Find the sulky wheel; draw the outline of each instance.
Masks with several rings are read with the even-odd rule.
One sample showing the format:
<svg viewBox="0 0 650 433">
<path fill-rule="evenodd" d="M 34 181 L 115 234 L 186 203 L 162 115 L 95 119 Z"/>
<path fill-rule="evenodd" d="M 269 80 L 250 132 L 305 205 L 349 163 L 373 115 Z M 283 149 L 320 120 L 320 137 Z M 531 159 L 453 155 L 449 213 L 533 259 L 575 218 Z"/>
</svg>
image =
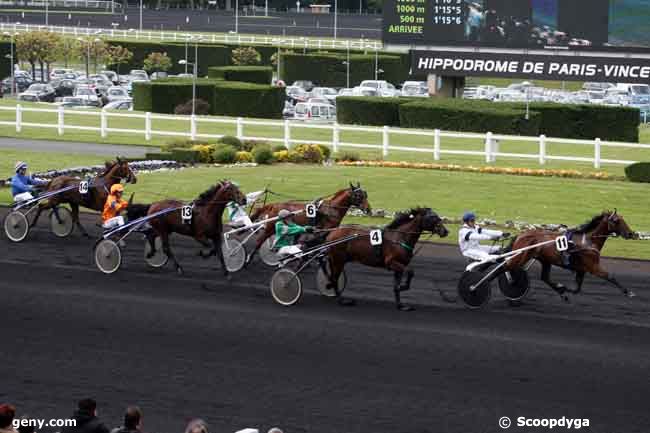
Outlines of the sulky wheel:
<svg viewBox="0 0 650 433">
<path fill-rule="evenodd" d="M 275 238 L 276 237 L 272 236 L 268 238 L 261 246 L 259 250 L 259 254 L 262 261 L 266 264 L 270 266 L 277 266 L 280 261 L 276 252 L 272 248 L 275 242 Z"/>
<path fill-rule="evenodd" d="M 4 229 L 7 236 L 12 242 L 20 242 L 25 239 L 29 232 L 29 224 L 25 215 L 18 211 L 12 211 L 5 217 L 4 222 Z"/>
<path fill-rule="evenodd" d="M 290 306 L 298 302 L 302 294 L 302 283 L 299 275 L 289 269 L 283 268 L 275 272 L 271 279 L 271 292 L 275 301 L 284 306 Z"/>
<path fill-rule="evenodd" d="M 122 258 L 120 247 L 113 241 L 109 239 L 102 239 L 95 245 L 94 256 L 97 267 L 103 272 L 107 274 L 111 274 L 118 270 L 121 264 Z"/>
<path fill-rule="evenodd" d="M 526 271 L 520 268 L 516 268 L 505 272 L 498 276 L 498 284 L 501 292 L 506 298 L 512 301 L 517 301 L 523 299 L 527 294 L 530 288 L 530 285 L 528 275 Z"/>
<path fill-rule="evenodd" d="M 230 272 L 237 272 L 243 268 L 246 262 L 247 254 L 245 247 L 239 240 L 232 238 L 222 243 L 222 251 L 226 268 Z"/>
<path fill-rule="evenodd" d="M 331 288 L 327 287 L 330 282 L 329 278 L 330 270 L 329 261 L 324 261 L 322 266 L 319 266 L 316 275 L 316 284 L 319 291 L 323 296 L 330 297 L 335 297 L 336 295 L 335 291 Z M 347 285 L 347 277 L 344 269 L 339 276 L 338 280 L 338 284 L 339 294 L 342 294 L 345 289 Z M 324 265 L 325 269 L 322 269 Z"/>
<path fill-rule="evenodd" d="M 165 266 L 168 261 L 168 257 L 163 250 L 162 245 L 162 241 L 160 237 L 156 237 L 154 241 L 155 248 L 155 252 L 150 258 L 151 247 L 148 239 L 145 239 L 144 255 L 144 259 L 147 264 L 151 267 L 155 268 L 159 268 Z"/>
<path fill-rule="evenodd" d="M 468 308 L 477 309 L 483 307 L 489 300 L 491 296 L 491 281 L 486 281 L 476 288 L 476 284 L 481 281 L 485 275 L 478 272 L 467 272 L 467 271 L 462 274 L 458 284 L 458 292 L 459 296 Z"/>
<path fill-rule="evenodd" d="M 52 233 L 56 236 L 60 238 L 64 238 L 68 236 L 72 233 L 74 227 L 71 210 L 63 207 L 59 207 L 56 209 L 52 209 L 49 214 L 50 228 Z"/>
</svg>

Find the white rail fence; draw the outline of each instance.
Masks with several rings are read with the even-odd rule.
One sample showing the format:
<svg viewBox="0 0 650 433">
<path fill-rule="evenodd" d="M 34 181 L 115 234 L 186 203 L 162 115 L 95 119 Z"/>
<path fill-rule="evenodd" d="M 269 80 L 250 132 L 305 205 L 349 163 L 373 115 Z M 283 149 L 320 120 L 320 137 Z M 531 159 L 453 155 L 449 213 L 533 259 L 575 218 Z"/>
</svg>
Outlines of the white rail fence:
<svg viewBox="0 0 650 433">
<path fill-rule="evenodd" d="M 15 32 L 46 31 L 77 37 L 82 36 L 93 37 L 102 36 L 114 38 L 153 41 L 167 41 L 184 42 L 191 39 L 195 40 L 200 37 L 200 42 L 207 43 L 242 44 L 278 46 L 295 48 L 314 49 L 346 49 L 369 50 L 380 50 L 384 47 L 380 41 L 365 39 L 325 39 L 301 37 L 279 36 L 248 35 L 236 33 L 207 33 L 180 31 L 146 30 L 106 28 L 60 26 L 10 23 L 0 23 L 0 32 Z"/>
<path fill-rule="evenodd" d="M 536 160 L 540 166 L 549 161 L 564 161 L 589 163 L 598 169 L 604 164 L 628 165 L 638 161 L 630 160 L 608 159 L 601 156 L 602 148 L 637 149 L 650 150 L 650 144 L 642 144 L 604 141 L 598 138 L 594 140 L 582 140 L 547 137 L 543 135 L 537 136 L 514 136 L 510 135 L 450 132 L 438 130 L 418 130 L 389 127 L 369 127 L 334 124 L 323 124 L 284 120 L 256 120 L 250 119 L 201 116 L 187 116 L 146 113 L 126 113 L 111 111 L 88 111 L 69 109 L 25 108 L 19 104 L 14 107 L 0 107 L 0 116 L 8 118 L 1 113 L 12 112 L 15 116 L 13 120 L 0 120 L 0 125 L 14 127 L 17 134 L 21 134 L 23 127 L 55 129 L 60 137 L 68 131 L 85 131 L 98 132 L 102 138 L 107 138 L 111 133 L 130 134 L 149 141 L 155 136 L 181 137 L 193 140 L 200 139 L 217 139 L 229 134 L 198 133 L 200 125 L 219 124 L 235 126 L 235 134 L 239 139 L 258 140 L 283 144 L 289 149 L 295 144 L 302 143 L 327 145 L 335 152 L 343 148 L 353 148 L 379 150 L 385 158 L 392 152 L 410 152 L 430 155 L 437 162 L 445 155 L 464 155 L 484 157 L 486 163 L 495 162 L 498 157 Z M 587 146 L 591 148 L 591 157 L 550 155 L 547 151 L 547 144 Z M 363 132 L 381 135 L 381 144 L 373 144 L 341 141 L 341 132 Z M 537 153 L 500 152 L 499 141 L 536 143 Z M 483 144 L 483 150 L 463 150 L 457 145 L 443 148 L 444 138 L 480 140 Z M 401 136 L 405 135 L 421 137 L 423 145 L 419 147 L 391 145 L 391 136 Z M 144 120 L 144 129 L 109 127 L 109 119 L 126 119 Z M 245 134 L 245 126 L 270 127 L 278 128 L 282 133 L 272 137 Z M 326 131 L 327 140 L 293 138 L 293 132 L 306 129 Z M 56 123 L 23 121 L 23 113 L 45 113 L 56 114 Z M 156 130 L 151 127 L 154 120 L 161 120 L 168 124 L 172 121 L 188 125 L 186 130 Z M 73 123 L 70 115 L 75 117 L 84 116 L 99 119 L 99 127 Z"/>
</svg>

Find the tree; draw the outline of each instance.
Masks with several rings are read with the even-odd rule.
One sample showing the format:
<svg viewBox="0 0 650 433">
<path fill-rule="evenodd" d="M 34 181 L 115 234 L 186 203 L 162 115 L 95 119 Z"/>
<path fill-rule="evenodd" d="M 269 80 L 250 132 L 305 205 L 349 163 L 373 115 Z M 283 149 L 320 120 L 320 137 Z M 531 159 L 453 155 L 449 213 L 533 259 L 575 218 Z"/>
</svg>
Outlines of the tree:
<svg viewBox="0 0 650 433">
<path fill-rule="evenodd" d="M 119 74 L 120 65 L 130 62 L 133 57 L 133 53 L 126 48 L 119 45 L 115 46 L 109 45 L 106 51 L 106 65 L 116 66 L 116 72 Z"/>
<path fill-rule="evenodd" d="M 43 80 L 43 62 L 46 66 L 46 76 L 49 82 L 50 70 L 51 64 L 60 59 L 64 43 L 64 39 L 61 35 L 51 32 L 43 32 L 41 36 L 43 40 L 43 51 L 40 56 L 41 72 L 42 78 Z"/>
<path fill-rule="evenodd" d="M 87 39 L 81 41 L 77 48 L 78 48 L 78 56 L 85 62 L 87 72 L 90 72 L 90 66 L 91 61 L 93 62 L 95 74 L 97 71 L 97 65 L 103 63 L 106 57 L 108 45 L 102 40 L 98 40 Z"/>
<path fill-rule="evenodd" d="M 172 67 L 172 61 L 165 51 L 162 53 L 158 52 L 153 52 L 148 55 L 144 62 L 144 70 L 149 73 L 167 71 Z"/>
<path fill-rule="evenodd" d="M 19 60 L 25 61 L 29 62 L 32 70 L 32 75 L 35 79 L 35 69 L 37 63 L 40 66 L 41 72 L 41 81 L 45 81 L 49 76 L 49 68 L 51 64 L 59 58 L 63 41 L 62 36 L 51 32 L 43 31 L 37 31 L 33 32 L 23 33 L 16 36 L 16 54 Z"/>
<path fill-rule="evenodd" d="M 37 32 L 25 32 L 17 35 L 15 39 L 16 55 L 19 60 L 28 62 L 31 67 L 32 77 L 35 77 L 35 67 L 38 60 L 40 51 L 38 47 Z"/>
<path fill-rule="evenodd" d="M 238 66 L 257 65 L 261 63 L 261 56 L 259 52 L 252 47 L 242 47 L 232 50 L 232 61 L 234 65 Z"/>
</svg>

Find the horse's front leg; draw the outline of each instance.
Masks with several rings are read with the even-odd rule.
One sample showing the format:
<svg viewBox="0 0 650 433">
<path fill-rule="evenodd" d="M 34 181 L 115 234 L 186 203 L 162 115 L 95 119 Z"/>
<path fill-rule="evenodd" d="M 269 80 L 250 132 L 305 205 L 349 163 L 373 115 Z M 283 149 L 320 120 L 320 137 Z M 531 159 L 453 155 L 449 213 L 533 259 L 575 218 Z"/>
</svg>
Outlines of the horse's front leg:
<svg viewBox="0 0 650 433">
<path fill-rule="evenodd" d="M 222 270 L 225 277 L 229 277 L 229 272 L 226 266 L 222 247 L 221 236 L 212 238 L 213 250 L 217 256 L 218 259 L 221 265 Z"/>
<path fill-rule="evenodd" d="M 591 271 L 592 274 L 611 283 L 620 289 L 623 294 L 628 297 L 634 297 L 637 295 L 630 289 L 626 288 L 619 283 L 613 274 L 609 272 L 602 268 L 600 264 L 596 264 L 595 269 Z"/>
<path fill-rule="evenodd" d="M 569 292 L 573 294 L 577 294 L 581 292 L 582 286 L 584 281 L 585 273 L 584 271 L 576 271 L 575 279 L 576 283 L 576 287 L 574 290 L 568 289 Z"/>
<path fill-rule="evenodd" d="M 210 249 L 206 255 L 201 248 L 199 251 L 199 256 L 205 259 L 206 259 L 216 254 L 216 249 L 214 245 L 214 243 L 212 243 L 206 238 L 200 237 L 195 238 L 195 240 L 201 244 L 204 247 L 210 248 Z"/>
<path fill-rule="evenodd" d="M 567 289 L 563 284 L 553 282 L 550 278 L 551 264 L 547 262 L 541 262 L 542 266 L 541 276 L 541 280 L 545 282 L 551 288 L 558 293 L 565 302 L 569 302 L 569 298 L 566 294 Z"/>
<path fill-rule="evenodd" d="M 406 266 L 396 261 L 391 261 L 387 263 L 387 267 L 394 272 L 394 280 L 393 285 L 396 308 L 401 311 L 411 311 L 415 309 L 410 306 L 406 305 L 401 302 L 401 292 L 409 290 L 411 280 L 413 277 L 413 271 L 406 269 Z M 407 275 L 407 282 L 403 285 L 401 284 L 403 276 L 406 271 Z"/>
<path fill-rule="evenodd" d="M 176 270 L 179 275 L 183 275 L 184 272 L 183 269 L 176 259 L 170 247 L 169 239 L 169 235 L 166 231 L 161 233 L 162 247 L 165 254 L 171 259 L 175 266 Z"/>
<path fill-rule="evenodd" d="M 70 202 L 70 205 L 72 214 L 72 218 L 75 225 L 77 226 L 84 237 L 89 238 L 90 236 L 84 227 L 81 225 L 79 215 L 79 205 L 76 203 Z"/>
</svg>

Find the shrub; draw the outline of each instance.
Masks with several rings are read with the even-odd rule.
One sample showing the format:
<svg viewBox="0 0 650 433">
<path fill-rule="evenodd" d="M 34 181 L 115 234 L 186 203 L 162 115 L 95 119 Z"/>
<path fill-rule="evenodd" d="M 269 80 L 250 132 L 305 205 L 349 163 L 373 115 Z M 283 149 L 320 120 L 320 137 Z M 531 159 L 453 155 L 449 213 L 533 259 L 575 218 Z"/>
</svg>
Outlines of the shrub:
<svg viewBox="0 0 650 433">
<path fill-rule="evenodd" d="M 288 158 L 287 156 L 288 162 L 289 162 L 298 164 L 303 162 L 303 156 L 299 153 L 294 150 L 290 150 L 288 153 Z"/>
<path fill-rule="evenodd" d="M 322 163 L 324 156 L 322 151 L 318 145 L 306 144 L 303 144 L 296 146 L 295 151 L 300 156 L 301 160 L 300 162 L 315 163 Z"/>
<path fill-rule="evenodd" d="M 191 140 L 183 138 L 174 138 L 170 140 L 161 148 L 166 151 L 170 151 L 175 148 L 186 148 L 188 149 L 195 145 L 202 144 Z"/>
<path fill-rule="evenodd" d="M 220 138 L 218 142 L 222 144 L 228 145 L 233 147 L 237 150 L 243 150 L 242 147 L 242 143 L 240 139 L 234 136 L 224 136 Z"/>
<path fill-rule="evenodd" d="M 285 149 L 286 150 L 274 151 L 273 154 L 274 160 L 278 162 L 288 162 L 289 160 L 289 151 Z"/>
<path fill-rule="evenodd" d="M 195 163 L 199 162 L 200 158 L 199 153 L 197 150 L 182 148 L 172 148 L 171 153 L 172 159 L 178 162 L 191 163 Z"/>
<path fill-rule="evenodd" d="M 192 100 L 192 80 L 175 78 L 169 78 L 145 82 L 136 82 L 133 86 L 133 93 L 134 109 L 140 111 L 147 111 L 157 113 L 165 113 L 170 114 L 174 113 L 177 106 Z M 211 114 L 215 114 L 215 97 L 216 93 L 215 80 L 201 79 L 196 80 L 196 93 L 197 101 L 200 99 L 208 103 L 209 107 L 207 113 Z"/>
<path fill-rule="evenodd" d="M 208 163 L 212 162 L 213 154 L 215 150 L 215 146 L 211 145 L 203 144 L 199 144 L 191 147 L 191 149 L 199 152 L 199 162 L 204 163 Z"/>
<path fill-rule="evenodd" d="M 281 119 L 285 100 L 285 89 L 269 85 L 264 85 L 247 83 L 223 81 L 217 81 L 215 85 L 216 91 L 214 109 L 214 114 L 230 116 L 252 117 Z"/>
<path fill-rule="evenodd" d="M 194 108 L 196 115 L 206 115 L 210 114 L 210 105 L 205 100 L 201 99 L 196 99 L 196 102 Z M 174 109 L 174 114 L 181 115 L 191 115 L 193 107 L 192 100 L 190 100 L 182 104 L 177 105 Z"/>
<path fill-rule="evenodd" d="M 252 151 L 253 158 L 256 163 L 261 164 L 271 164 L 273 161 L 273 153 L 270 147 L 265 145 L 256 146 Z"/>
<path fill-rule="evenodd" d="M 325 160 L 329 160 L 331 156 L 331 149 L 327 146 L 321 144 L 317 144 L 317 145 L 320 149 L 323 155 L 323 159 Z"/>
<path fill-rule="evenodd" d="M 361 157 L 359 153 L 355 151 L 346 150 L 342 150 L 337 152 L 334 156 L 335 160 L 338 161 L 360 161 Z"/>
<path fill-rule="evenodd" d="M 232 63 L 237 66 L 242 66 L 257 65 L 261 63 L 261 56 L 259 52 L 254 48 L 249 46 L 244 46 L 232 50 Z"/>
<path fill-rule="evenodd" d="M 151 52 L 143 62 L 143 68 L 146 72 L 150 73 L 162 71 L 168 71 L 172 66 L 172 59 L 168 56 L 166 52 Z"/>
<path fill-rule="evenodd" d="M 414 98 L 389 98 L 367 97 L 338 97 L 336 101 L 337 105 L 337 119 L 338 123 L 382 126 L 400 126 L 400 105 L 405 103 L 418 101 Z"/>
<path fill-rule="evenodd" d="M 227 145 L 222 145 L 217 147 L 212 156 L 213 160 L 217 163 L 224 164 L 231 164 L 237 161 L 237 150 L 233 146 Z"/>
<path fill-rule="evenodd" d="M 274 145 L 272 148 L 273 152 L 275 152 L 288 151 L 288 149 L 285 145 L 281 144 L 277 144 L 279 145 Z"/>
<path fill-rule="evenodd" d="M 637 182 L 650 183 L 650 162 L 638 162 L 625 167 L 625 174 L 627 179 L 633 182 Z"/>
<path fill-rule="evenodd" d="M 209 68 L 208 73 L 209 78 L 222 79 L 222 80 L 263 84 L 271 84 L 273 73 L 273 69 L 268 66 L 222 66 Z"/>
<path fill-rule="evenodd" d="M 144 157 L 148 160 L 173 160 L 171 152 L 147 152 Z"/>
<path fill-rule="evenodd" d="M 250 152 L 252 152 L 252 149 L 258 146 L 266 146 L 270 147 L 270 145 L 268 142 L 259 140 L 244 140 L 242 143 L 242 150 Z"/>
<path fill-rule="evenodd" d="M 240 151 L 236 153 L 236 162 L 241 163 L 249 163 L 253 161 L 253 156 L 251 152 L 245 151 Z"/>
</svg>

